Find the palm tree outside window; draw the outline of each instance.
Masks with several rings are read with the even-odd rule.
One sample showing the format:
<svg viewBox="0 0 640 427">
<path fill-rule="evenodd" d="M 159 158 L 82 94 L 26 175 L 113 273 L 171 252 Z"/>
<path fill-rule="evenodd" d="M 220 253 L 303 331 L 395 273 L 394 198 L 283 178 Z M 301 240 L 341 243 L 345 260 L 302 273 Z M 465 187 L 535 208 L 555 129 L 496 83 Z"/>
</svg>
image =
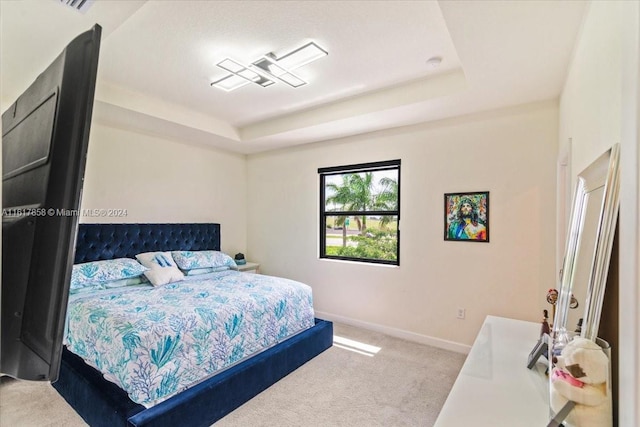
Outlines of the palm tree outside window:
<svg viewBox="0 0 640 427">
<path fill-rule="evenodd" d="M 321 168 L 317 170 L 320 176 L 320 257 L 324 258 L 399 265 L 399 255 L 400 185 L 400 160 Z"/>
</svg>

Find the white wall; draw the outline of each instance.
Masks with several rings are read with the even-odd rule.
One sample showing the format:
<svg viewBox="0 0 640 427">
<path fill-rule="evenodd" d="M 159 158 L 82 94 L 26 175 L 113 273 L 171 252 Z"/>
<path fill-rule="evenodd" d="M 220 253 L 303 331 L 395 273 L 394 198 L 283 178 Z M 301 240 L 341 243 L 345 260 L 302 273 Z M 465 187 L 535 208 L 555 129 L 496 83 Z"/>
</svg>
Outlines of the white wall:
<svg viewBox="0 0 640 427">
<path fill-rule="evenodd" d="M 428 343 L 465 350 L 444 341 L 471 345 L 486 315 L 490 314 L 534 321 L 540 321 L 546 290 L 555 284 L 554 264 L 556 163 L 558 142 L 557 107 L 556 103 L 543 103 L 304 146 L 295 149 L 248 156 L 248 258 L 262 263 L 262 272 L 289 277 L 313 286 L 316 310 L 327 317 L 375 328 Z M 318 259 L 319 183 L 317 168 L 401 158 L 401 264 L 399 268 Z M 443 194 L 449 192 L 479 191 L 490 190 L 490 243 L 448 242 L 443 241 Z M 456 320 L 456 307 L 466 308 L 466 320 Z"/>
<path fill-rule="evenodd" d="M 588 18 L 583 25 L 580 40 L 576 47 L 570 71 L 562 93 L 560 105 L 560 144 L 565 145 L 570 137 L 572 139 L 571 166 L 574 177 L 614 144 L 620 142 L 621 92 L 621 47 L 622 33 L 616 27 L 618 21 L 619 5 L 612 7 L 596 1 L 590 6 Z"/>
<path fill-rule="evenodd" d="M 560 143 L 572 138 L 572 168 L 574 176 L 614 143 L 621 143 L 621 211 L 619 225 L 620 272 L 619 395 L 619 426 L 640 426 L 640 312 L 639 269 L 640 262 L 639 237 L 639 194 L 638 109 L 638 77 L 640 4 L 636 2 L 593 2 L 590 6 L 584 22 L 581 36 L 577 43 L 573 62 L 561 97 L 560 110 Z"/>
<path fill-rule="evenodd" d="M 217 222 L 221 224 L 222 250 L 232 254 L 246 249 L 246 161 L 245 156 L 185 144 L 139 133 L 120 129 L 93 122 L 91 131 L 83 192 L 82 209 L 127 209 L 126 217 L 82 217 L 80 222 Z"/>
</svg>

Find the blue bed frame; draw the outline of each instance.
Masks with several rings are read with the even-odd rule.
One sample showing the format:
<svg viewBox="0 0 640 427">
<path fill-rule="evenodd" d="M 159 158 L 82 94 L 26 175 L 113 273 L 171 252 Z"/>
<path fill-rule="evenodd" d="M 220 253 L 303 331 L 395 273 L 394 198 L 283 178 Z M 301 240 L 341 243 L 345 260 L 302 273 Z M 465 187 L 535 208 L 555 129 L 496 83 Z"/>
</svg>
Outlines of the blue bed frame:
<svg viewBox="0 0 640 427">
<path fill-rule="evenodd" d="M 125 392 L 114 384 L 104 379 L 101 373 L 89 366 L 79 357 L 64 349 L 59 377 L 53 386 L 90 426 L 209 426 L 331 346 L 333 339 L 333 324 L 316 318 L 315 326 L 284 341 L 271 348 L 232 367 L 215 376 L 148 409 L 130 400 Z M 179 250 L 220 250 L 220 225 L 211 223 L 193 224 L 81 224 L 78 230 L 75 263 L 123 257 L 133 257 L 140 252 Z"/>
</svg>

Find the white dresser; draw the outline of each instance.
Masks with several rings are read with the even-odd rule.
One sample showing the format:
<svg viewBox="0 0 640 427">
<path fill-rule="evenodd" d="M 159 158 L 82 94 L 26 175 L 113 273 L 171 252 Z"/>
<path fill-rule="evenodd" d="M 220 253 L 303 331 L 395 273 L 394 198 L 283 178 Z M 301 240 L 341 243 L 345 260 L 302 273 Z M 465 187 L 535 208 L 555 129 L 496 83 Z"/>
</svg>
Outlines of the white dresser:
<svg viewBox="0 0 640 427">
<path fill-rule="evenodd" d="M 537 342 L 540 334 L 540 324 L 492 316 L 487 316 L 436 422 L 434 427 L 461 427 L 465 426 L 486 427 L 504 426 L 537 427 L 546 426 L 549 420 L 549 391 L 548 378 L 545 374 L 548 359 L 541 357 L 532 369 L 527 369 L 527 359 Z"/>
</svg>

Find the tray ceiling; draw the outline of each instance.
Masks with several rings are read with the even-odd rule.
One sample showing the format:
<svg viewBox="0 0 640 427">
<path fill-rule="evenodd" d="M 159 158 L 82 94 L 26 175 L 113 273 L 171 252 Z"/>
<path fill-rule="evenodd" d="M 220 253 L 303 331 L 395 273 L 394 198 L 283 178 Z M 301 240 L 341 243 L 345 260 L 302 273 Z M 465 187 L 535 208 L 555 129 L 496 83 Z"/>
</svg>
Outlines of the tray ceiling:
<svg viewBox="0 0 640 427">
<path fill-rule="evenodd" d="M 94 120 L 144 132 L 244 153 L 250 153 L 314 142 L 525 103 L 558 98 L 564 82 L 586 4 L 578 1 L 501 2 L 487 1 L 167 1 L 96 1 L 83 14 L 63 5 L 57 0 L 0 1 L 2 106 L 4 110 L 62 50 L 72 38 L 99 22 L 103 29 Z M 281 83 L 264 88 L 253 84 L 226 93 L 209 85 L 227 73 L 214 65 L 228 56 L 247 65 L 269 52 L 279 56 L 312 40 L 330 53 L 327 57 L 295 70 L 308 84 L 296 89 Z M 442 57 L 441 66 L 433 67 L 426 62 L 433 57 Z"/>
</svg>

